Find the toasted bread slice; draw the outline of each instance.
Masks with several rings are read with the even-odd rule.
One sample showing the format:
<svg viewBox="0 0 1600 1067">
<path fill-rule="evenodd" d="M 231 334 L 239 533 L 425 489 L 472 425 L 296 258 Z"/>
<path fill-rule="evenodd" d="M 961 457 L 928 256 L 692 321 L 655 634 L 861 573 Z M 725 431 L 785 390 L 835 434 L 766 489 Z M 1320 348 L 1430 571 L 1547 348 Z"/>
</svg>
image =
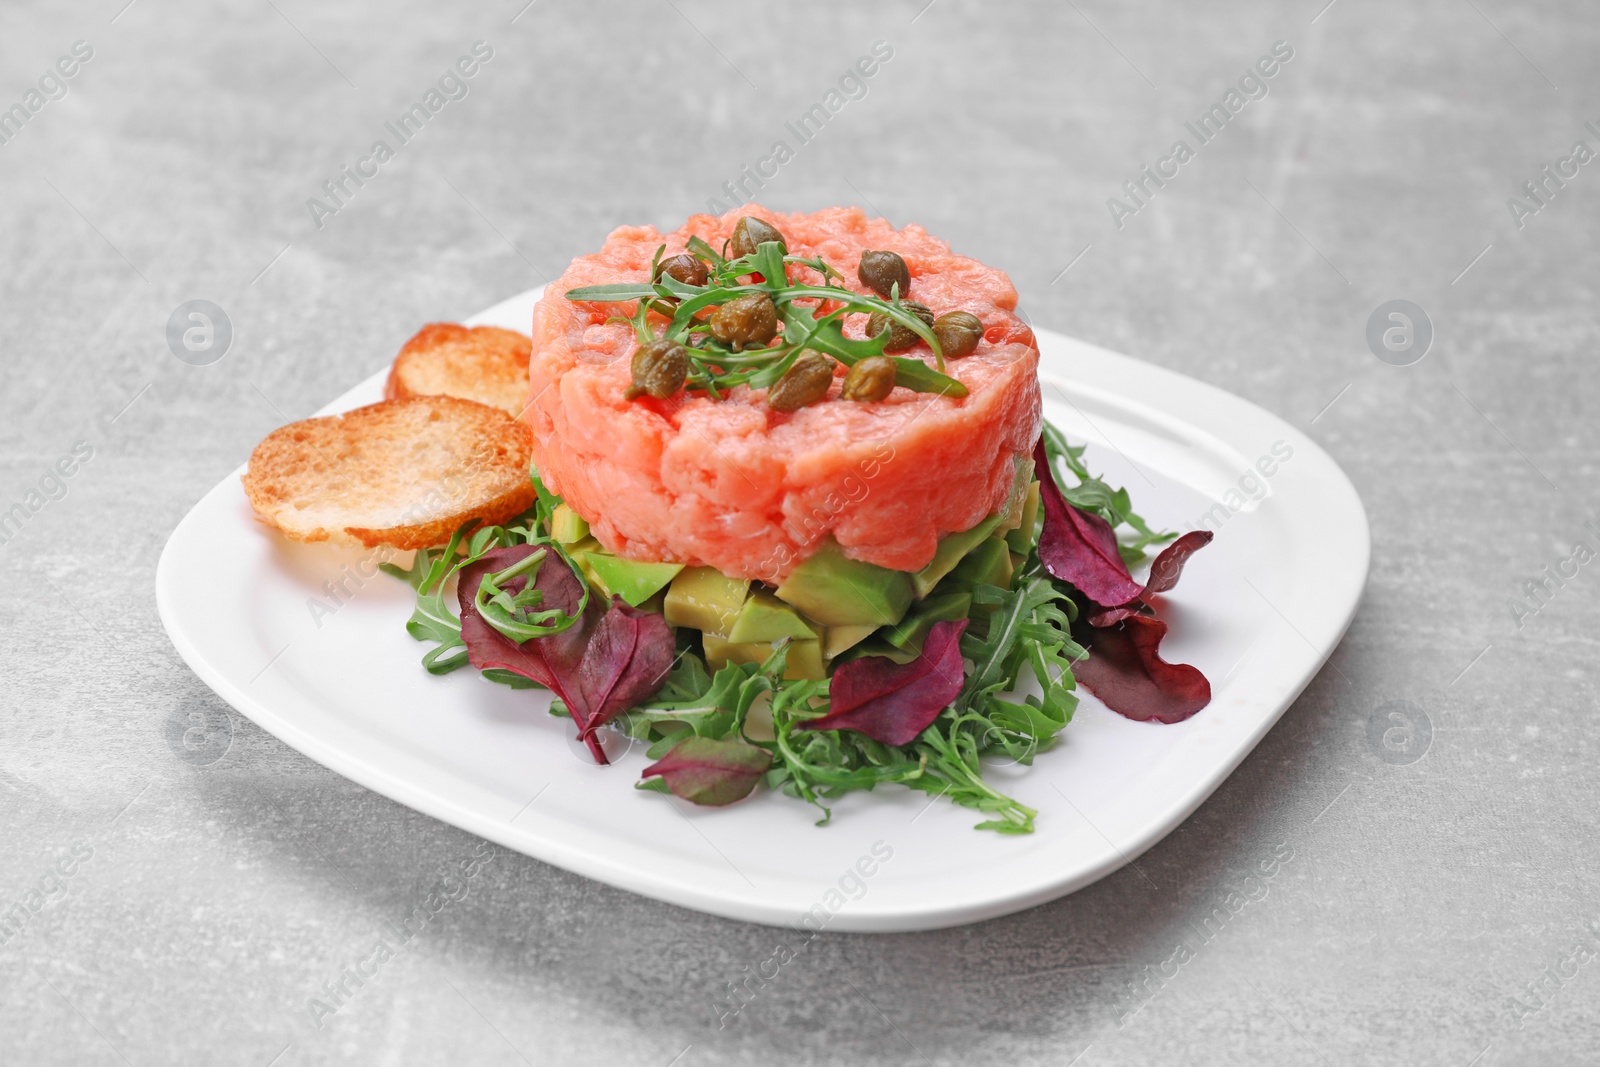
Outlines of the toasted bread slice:
<svg viewBox="0 0 1600 1067">
<path fill-rule="evenodd" d="M 394 362 L 384 394 L 390 398 L 427 395 L 447 395 L 473 400 L 505 411 L 519 418 L 527 405 L 531 338 L 515 331 L 486 326 L 469 328 L 450 323 L 427 324 L 403 346 Z"/>
<path fill-rule="evenodd" d="M 501 411 L 476 402 L 441 395 L 387 400 L 337 416 L 314 418 L 291 424 L 269 434 L 254 450 L 242 483 L 257 516 L 292 539 L 413 549 L 444 544 L 465 521 L 498 524 L 526 510 L 536 497 L 529 475 L 532 439 L 528 426 Z"/>
</svg>

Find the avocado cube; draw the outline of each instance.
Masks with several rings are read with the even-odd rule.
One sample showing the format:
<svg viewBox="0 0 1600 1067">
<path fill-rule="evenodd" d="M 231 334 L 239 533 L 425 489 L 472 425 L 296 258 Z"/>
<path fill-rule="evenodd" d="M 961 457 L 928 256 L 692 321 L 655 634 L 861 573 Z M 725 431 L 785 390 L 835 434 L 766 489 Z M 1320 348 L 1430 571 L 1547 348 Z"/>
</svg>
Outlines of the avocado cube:
<svg viewBox="0 0 1600 1067">
<path fill-rule="evenodd" d="M 1017 456 L 1013 488 L 998 512 L 1001 519 L 998 530 L 1007 531 L 1018 528 L 1021 523 L 1028 489 L 1033 480 L 1034 470 L 1031 456 Z"/>
<path fill-rule="evenodd" d="M 713 634 L 704 634 L 703 641 L 707 665 L 713 672 L 731 663 L 762 663 L 774 653 L 776 642 L 733 642 Z M 785 680 L 819 680 L 825 677 L 820 640 L 814 639 L 790 641 L 786 663 Z"/>
<path fill-rule="evenodd" d="M 589 524 L 568 505 L 563 502 L 553 510 L 550 521 L 551 538 L 564 545 L 573 545 L 584 540 L 589 534 Z"/>
<path fill-rule="evenodd" d="M 814 553 L 794 568 L 776 592 L 777 597 L 787 602 L 809 618 L 825 625 L 865 624 L 884 625 L 897 623 L 904 615 L 913 597 L 912 576 L 906 572 L 896 571 L 848 558 L 831 538 L 825 539 Z"/>
<path fill-rule="evenodd" d="M 926 597 L 943 578 L 954 569 L 964 556 L 991 535 L 1000 524 L 1001 516 L 997 514 L 989 517 L 968 530 L 947 535 L 940 539 L 934 559 L 912 576 L 917 598 Z"/>
<path fill-rule="evenodd" d="M 728 634 L 728 639 L 734 643 L 773 642 L 787 638 L 806 640 L 818 638 L 818 631 L 806 622 L 796 610 L 765 591 L 756 591 L 746 599 Z"/>
<path fill-rule="evenodd" d="M 673 626 L 688 627 L 713 635 L 726 636 L 740 612 L 749 589 L 749 582 L 741 579 L 728 578 L 712 567 L 686 567 L 673 578 L 664 601 L 664 616 Z"/>
<path fill-rule="evenodd" d="M 905 649 L 889 644 L 881 635 L 875 634 L 848 650 L 845 659 L 854 659 L 872 657 L 883 657 L 902 665 L 913 662 L 921 656 L 920 649 L 913 648 Z"/>
<path fill-rule="evenodd" d="M 591 596 L 608 601 L 610 594 L 593 570 L 589 562 L 590 552 L 586 550 L 569 550 L 569 554 L 578 567 L 591 591 Z M 598 543 L 589 538 L 585 545 L 585 549 L 589 548 L 591 542 L 593 548 L 598 549 Z"/>
<path fill-rule="evenodd" d="M 625 559 L 600 550 L 589 550 L 579 553 L 581 568 L 608 602 L 612 595 L 619 596 L 631 606 L 637 607 L 671 582 L 683 569 L 683 564 L 646 562 Z"/>
<path fill-rule="evenodd" d="M 952 621 L 967 618 L 972 605 L 972 598 L 970 592 L 943 592 L 926 598 L 896 626 L 885 630 L 882 636 L 891 645 L 904 650 L 921 651 L 924 640 L 934 624 L 941 621 Z"/>
<path fill-rule="evenodd" d="M 970 593 L 975 586 L 983 584 L 1009 588 L 1013 572 L 1012 561 L 1006 541 L 1000 537 L 991 537 L 983 542 L 964 558 L 950 574 L 942 586 L 941 591 Z"/>
<path fill-rule="evenodd" d="M 835 657 L 864 640 L 879 627 L 872 624 L 849 624 L 845 625 L 826 627 L 822 640 L 822 650 L 825 657 L 831 659 Z"/>
<path fill-rule="evenodd" d="M 1026 555 L 1034 541 L 1040 502 L 1040 484 L 1036 481 L 1029 483 L 1023 505 L 1019 526 L 1007 532 L 1006 539 L 1013 551 Z"/>
</svg>

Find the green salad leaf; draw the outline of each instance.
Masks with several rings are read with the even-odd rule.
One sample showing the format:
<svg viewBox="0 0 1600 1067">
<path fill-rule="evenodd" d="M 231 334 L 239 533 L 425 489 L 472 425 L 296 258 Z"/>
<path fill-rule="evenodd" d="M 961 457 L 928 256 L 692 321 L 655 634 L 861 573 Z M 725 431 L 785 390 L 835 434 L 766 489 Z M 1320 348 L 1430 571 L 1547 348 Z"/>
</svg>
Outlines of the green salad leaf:
<svg viewBox="0 0 1600 1067">
<path fill-rule="evenodd" d="M 767 787 L 816 806 L 821 826 L 831 821 L 830 803 L 852 792 L 895 783 L 971 809 L 985 816 L 976 828 L 1014 835 L 1032 832 L 1037 812 L 995 788 L 985 776 L 985 762 L 1028 763 L 1051 746 L 1076 711 L 1078 699 L 1072 666 L 1088 654 L 1071 636 L 1077 611 L 1069 587 L 1046 572 L 1038 560 L 1037 528 L 1026 531 L 1028 549 L 1007 586 L 979 585 L 970 589 L 971 607 L 959 651 L 969 665 L 958 696 L 908 745 L 888 745 L 851 729 L 803 728 L 829 713 L 829 680 L 785 680 L 789 645 L 781 641 L 763 663 L 733 663 L 709 671 L 698 631 L 679 629 L 674 667 L 654 695 L 613 720 L 628 736 L 647 743 L 652 760 L 668 759 L 638 789 L 666 791 L 673 777 L 712 772 L 721 754 L 738 756 L 734 769 L 758 765 L 736 746 L 756 746 L 771 757 L 761 779 Z M 533 473 L 536 501 L 528 512 L 504 526 L 457 530 L 444 548 L 418 551 L 408 569 L 385 563 L 382 569 L 411 585 L 418 599 L 406 630 L 430 646 L 422 661 L 430 673 L 445 674 L 468 662 L 451 591 L 458 572 L 498 546 L 537 545 L 540 550 L 482 581 L 474 603 L 489 623 L 517 642 L 564 630 L 575 618 L 544 608 L 532 583 L 514 592 L 507 585 L 543 566 L 565 565 L 582 575 L 563 547 L 549 536 L 551 516 L 561 501 Z M 1045 423 L 1043 444 L 1067 500 L 1128 531 L 1120 542 L 1125 556 L 1171 540 L 1174 534 L 1154 532 L 1130 506 L 1128 494 L 1089 473 L 1082 446 L 1070 446 L 1057 428 Z M 835 319 L 796 307 L 791 321 L 841 361 L 859 356 L 876 342 L 844 339 Z M 776 245 L 766 245 L 752 258 L 722 262 L 722 269 L 773 276 Z M 710 804 L 745 795 L 713 775 L 717 788 L 682 789 Z M 484 676 L 514 687 L 537 685 L 506 670 L 489 670 Z M 921 644 L 912 643 L 904 652 L 920 656 Z M 567 714 L 558 698 L 550 712 Z M 912 359 L 929 376 L 938 372 Z"/>
</svg>

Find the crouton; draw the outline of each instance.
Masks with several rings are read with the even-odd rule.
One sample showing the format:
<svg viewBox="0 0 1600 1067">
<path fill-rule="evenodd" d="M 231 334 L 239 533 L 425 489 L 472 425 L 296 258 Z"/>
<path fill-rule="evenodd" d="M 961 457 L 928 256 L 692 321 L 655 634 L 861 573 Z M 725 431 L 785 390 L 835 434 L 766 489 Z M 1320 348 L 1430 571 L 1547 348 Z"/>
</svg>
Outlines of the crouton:
<svg viewBox="0 0 1600 1067">
<path fill-rule="evenodd" d="M 269 434 L 253 452 L 242 483 L 256 515 L 292 540 L 414 549 L 442 544 L 468 519 L 496 525 L 530 508 L 536 495 L 530 479 L 531 433 L 526 424 L 497 409 L 472 401 L 441 395 L 386 400 L 337 416 L 314 418 L 290 424 Z"/>
<path fill-rule="evenodd" d="M 385 387 L 386 398 L 426 395 L 446 395 L 472 400 L 503 410 L 514 417 L 521 417 L 528 399 L 528 366 L 531 349 L 531 338 L 514 331 L 487 326 L 469 328 L 450 323 L 427 324 L 403 346 L 395 360 Z"/>
</svg>

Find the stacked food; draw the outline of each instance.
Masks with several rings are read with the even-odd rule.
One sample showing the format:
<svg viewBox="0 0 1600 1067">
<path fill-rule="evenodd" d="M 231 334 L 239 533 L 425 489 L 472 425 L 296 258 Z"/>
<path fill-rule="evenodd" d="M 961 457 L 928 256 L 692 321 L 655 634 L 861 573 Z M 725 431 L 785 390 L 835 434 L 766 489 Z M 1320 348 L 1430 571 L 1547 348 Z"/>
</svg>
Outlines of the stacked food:
<svg viewBox="0 0 1600 1067">
<path fill-rule="evenodd" d="M 470 662 L 493 681 L 548 688 L 600 763 L 605 732 L 619 730 L 652 746 L 641 785 L 710 805 L 744 798 L 760 783 L 814 803 L 893 781 L 987 812 L 984 828 L 1025 833 L 1036 813 L 985 783 L 980 760 L 992 753 L 1027 763 L 1066 724 L 1076 704 L 1073 668 L 1108 704 L 1132 717 L 1176 722 L 1205 704 L 1210 692 L 1198 670 L 1162 661 L 1150 597 L 1172 587 L 1185 559 L 1211 535 L 1188 534 L 1162 551 L 1142 585 L 1127 568 L 1172 535 L 1155 534 L 1042 418 L 1035 338 L 1015 313 L 1017 295 L 1004 273 L 962 256 L 914 225 L 900 230 L 851 208 L 783 216 L 751 206 L 723 217 L 695 216 L 675 234 L 624 226 L 547 290 L 535 311 L 522 416 L 530 430 L 532 508 L 459 490 L 381 528 L 369 516 L 341 525 L 326 501 L 394 493 L 355 473 L 373 465 L 305 457 L 295 484 L 284 486 L 282 447 L 309 423 L 279 431 L 254 456 L 247 483 L 258 512 L 293 535 L 384 541 L 374 529 L 411 530 L 386 542 L 416 548 L 422 528 L 435 535 L 404 572 L 419 594 L 410 632 L 434 644 L 423 662 L 436 673 Z M 385 404 L 445 405 L 447 392 L 511 409 L 504 380 L 518 360 L 517 335 L 432 325 L 401 352 Z M 504 432 L 484 426 L 469 448 L 428 439 L 457 437 L 445 417 L 422 421 L 414 451 L 437 469 Z M 1012 694 L 1025 669 L 1037 693 Z"/>
</svg>

